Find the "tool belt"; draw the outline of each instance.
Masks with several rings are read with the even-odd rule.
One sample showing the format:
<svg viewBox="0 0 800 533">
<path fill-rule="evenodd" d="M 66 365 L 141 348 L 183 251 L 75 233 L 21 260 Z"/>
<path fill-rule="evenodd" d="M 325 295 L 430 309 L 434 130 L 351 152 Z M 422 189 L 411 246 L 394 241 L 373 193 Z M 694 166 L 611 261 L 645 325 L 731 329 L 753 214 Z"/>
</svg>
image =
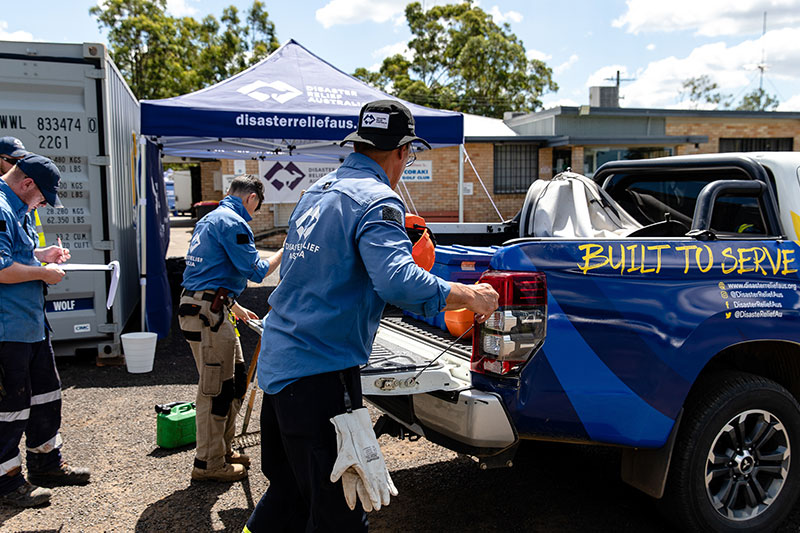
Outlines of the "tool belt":
<svg viewBox="0 0 800 533">
<path fill-rule="evenodd" d="M 227 310 L 235 303 L 230 290 L 224 288 L 220 288 L 215 291 L 210 290 L 198 291 L 191 291 L 184 289 L 180 295 L 211 302 L 209 310 L 215 313 L 219 313 L 220 317 L 216 324 L 211 325 L 207 317 L 201 314 L 199 315 L 204 324 L 212 330 L 216 332 L 224 321 L 226 314 L 223 310 L 223 305 Z M 179 316 L 193 316 L 199 313 L 200 307 L 189 304 L 181 304 L 178 310 Z"/>
</svg>

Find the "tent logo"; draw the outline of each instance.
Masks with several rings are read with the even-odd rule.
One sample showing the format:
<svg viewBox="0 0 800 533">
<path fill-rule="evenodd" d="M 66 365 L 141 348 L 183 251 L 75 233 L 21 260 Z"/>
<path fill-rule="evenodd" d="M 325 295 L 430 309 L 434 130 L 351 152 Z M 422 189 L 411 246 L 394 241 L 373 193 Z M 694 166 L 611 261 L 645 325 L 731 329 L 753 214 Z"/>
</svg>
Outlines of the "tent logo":
<svg viewBox="0 0 800 533">
<path fill-rule="evenodd" d="M 280 191 L 283 187 L 287 186 L 290 190 L 294 190 L 301 182 L 306 175 L 292 161 L 284 166 L 280 162 L 276 162 L 263 176 L 265 180 L 277 190 Z M 275 176 L 282 171 L 288 173 L 288 177 L 280 176 Z"/>
<path fill-rule="evenodd" d="M 306 239 L 317 223 L 319 219 L 320 210 L 320 206 L 318 205 L 308 209 L 308 210 L 295 221 L 296 229 L 300 240 L 303 241 Z"/>
<path fill-rule="evenodd" d="M 263 102 L 271 98 L 280 103 L 283 104 L 302 94 L 302 92 L 294 87 L 284 82 L 279 80 L 267 83 L 263 81 L 258 80 L 237 89 L 237 92 L 244 94 L 260 102 Z M 268 88 L 272 91 L 264 92 L 260 91 L 264 88 Z"/>
</svg>

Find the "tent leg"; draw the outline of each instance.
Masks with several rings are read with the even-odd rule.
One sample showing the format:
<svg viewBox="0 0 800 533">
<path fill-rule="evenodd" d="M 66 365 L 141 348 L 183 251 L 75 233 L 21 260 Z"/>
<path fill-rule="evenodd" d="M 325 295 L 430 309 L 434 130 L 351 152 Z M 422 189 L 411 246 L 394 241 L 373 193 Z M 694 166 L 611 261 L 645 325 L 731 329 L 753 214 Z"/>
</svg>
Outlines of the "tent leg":
<svg viewBox="0 0 800 533">
<path fill-rule="evenodd" d="M 464 173 L 464 144 L 458 144 L 458 162 L 459 160 L 458 170 L 458 223 L 464 223 L 464 200 L 463 195 Z"/>
<path fill-rule="evenodd" d="M 141 308 L 141 331 L 147 331 L 146 316 L 146 301 L 147 247 L 146 219 L 147 209 L 147 200 L 146 151 L 146 138 L 140 135 L 140 176 L 139 219 L 141 255 L 140 272 Z"/>
</svg>

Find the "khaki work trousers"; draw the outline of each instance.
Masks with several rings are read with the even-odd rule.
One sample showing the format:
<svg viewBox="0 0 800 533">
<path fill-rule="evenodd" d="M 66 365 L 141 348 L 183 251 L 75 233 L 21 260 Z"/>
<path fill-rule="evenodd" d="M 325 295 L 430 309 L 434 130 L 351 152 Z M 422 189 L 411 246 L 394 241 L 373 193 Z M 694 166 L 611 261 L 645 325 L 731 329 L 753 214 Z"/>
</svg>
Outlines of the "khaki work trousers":
<svg viewBox="0 0 800 533">
<path fill-rule="evenodd" d="M 211 470 L 221 468 L 225 462 L 225 455 L 232 452 L 231 443 L 234 435 L 236 419 L 245 391 L 244 361 L 240 342 L 236 333 L 234 322 L 229 317 L 229 311 L 224 306 L 219 313 L 214 313 L 209 309 L 211 302 L 183 295 L 180 301 L 179 314 L 180 326 L 190 345 L 199 375 L 199 381 L 196 402 L 196 450 L 195 467 Z"/>
</svg>

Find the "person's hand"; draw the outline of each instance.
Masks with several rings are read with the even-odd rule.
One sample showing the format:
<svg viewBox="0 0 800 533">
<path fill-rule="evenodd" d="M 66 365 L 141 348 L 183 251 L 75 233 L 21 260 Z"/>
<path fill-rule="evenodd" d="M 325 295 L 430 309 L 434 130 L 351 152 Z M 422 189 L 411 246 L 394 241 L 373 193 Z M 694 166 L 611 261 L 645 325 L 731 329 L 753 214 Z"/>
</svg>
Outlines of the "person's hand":
<svg viewBox="0 0 800 533">
<path fill-rule="evenodd" d="M 39 261 L 47 263 L 54 263 L 59 264 L 68 261 L 71 257 L 70 251 L 66 248 L 55 245 L 43 248 L 37 250 L 35 255 Z"/>
<path fill-rule="evenodd" d="M 231 309 L 235 316 L 239 320 L 244 320 L 253 319 L 258 320 L 259 318 L 257 314 L 243 307 L 235 302 Z"/>
<path fill-rule="evenodd" d="M 473 298 L 472 302 L 468 303 L 466 307 L 475 313 L 477 322 L 482 323 L 497 309 L 499 300 L 499 295 L 491 285 L 486 283 L 472 285 L 467 286 L 473 292 Z"/>
<path fill-rule="evenodd" d="M 42 281 L 48 284 L 57 284 L 63 279 L 65 275 L 65 271 L 61 270 L 55 263 L 49 263 L 43 267 Z"/>
</svg>

